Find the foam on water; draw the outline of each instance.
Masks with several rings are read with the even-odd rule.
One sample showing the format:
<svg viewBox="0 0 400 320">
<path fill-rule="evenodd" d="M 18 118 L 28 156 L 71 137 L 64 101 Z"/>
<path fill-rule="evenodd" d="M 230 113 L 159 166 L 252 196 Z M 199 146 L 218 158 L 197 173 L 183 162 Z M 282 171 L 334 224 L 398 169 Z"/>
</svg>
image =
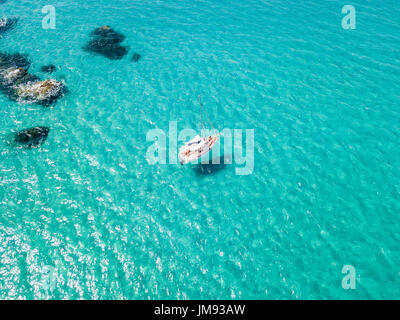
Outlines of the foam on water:
<svg viewBox="0 0 400 320">
<path fill-rule="evenodd" d="M 17 25 L 0 39 L 1 52 L 27 53 L 32 63 L 29 72 L 45 79 L 53 78 L 65 82 L 69 92 L 50 108 L 14 102 L 0 94 L 0 214 L 0 298 L 129 298 L 133 299 L 236 298 L 250 299 L 337 298 L 398 298 L 400 293 L 399 255 L 400 130 L 400 32 L 400 11 L 398 1 L 352 1 L 357 10 L 357 30 L 344 30 L 341 25 L 343 1 L 250 0 L 246 1 L 143 1 L 69 0 L 54 2 L 57 14 L 55 31 L 42 29 L 42 9 L 49 1 L 7 1 L 0 8 L 3 15 L 20 18 Z M 178 128 L 200 129 L 197 99 L 199 93 L 216 128 L 255 129 L 255 167 L 252 175 L 236 176 L 234 165 L 207 166 L 149 165 L 145 153 L 152 142 L 146 141 L 146 133 L 155 127 L 168 131 L 169 121 L 178 121 Z M 102 25 L 109 25 L 126 36 L 123 44 L 130 47 L 129 54 L 120 60 L 111 60 L 82 50 L 90 38 L 90 32 Z M 49 126 L 50 134 L 40 149 L 15 149 L 6 145 L 6 137 L 10 132 L 36 126 Z M 343 265 L 353 265 L 357 272 L 357 290 L 344 290 L 341 285 Z M 54 286 L 42 286 L 43 275 L 51 267 L 55 276 Z M 56 71 L 49 75 L 41 71 L 41 66 L 54 63 Z M 137 64 L 130 60 L 136 51 L 141 57 Z"/>
</svg>

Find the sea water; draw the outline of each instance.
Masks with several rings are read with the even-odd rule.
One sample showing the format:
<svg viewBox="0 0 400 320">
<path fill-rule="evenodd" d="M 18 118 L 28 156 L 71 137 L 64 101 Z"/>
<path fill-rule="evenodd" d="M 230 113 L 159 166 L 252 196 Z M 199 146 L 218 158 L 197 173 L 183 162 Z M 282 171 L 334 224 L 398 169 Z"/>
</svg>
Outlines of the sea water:
<svg viewBox="0 0 400 320">
<path fill-rule="evenodd" d="M 20 17 L 17 26 L 0 38 L 1 52 L 27 54 L 32 64 L 28 71 L 44 79 L 53 78 L 65 82 L 69 92 L 50 108 L 14 102 L 0 93 L 0 299 L 210 299 L 338 299 L 399 298 L 400 290 L 400 194 L 400 6 L 398 1 L 352 1 L 356 16 L 356 28 L 344 29 L 342 7 L 351 3 L 339 0 L 262 0 L 136 1 L 116 0 L 10 1 L 0 5 L 1 16 Z M 145 139 L 150 130 L 159 129 L 168 134 L 170 121 L 176 121 L 178 129 L 201 129 L 198 94 L 216 129 L 254 130 L 254 170 L 248 175 L 236 175 L 237 164 L 204 165 L 150 164 L 146 155 L 153 142 Z M 129 53 L 122 60 L 111 60 L 82 50 L 94 29 L 106 24 L 125 35 Z M 18 149 L 7 145 L 7 137 L 11 132 L 38 125 L 51 128 L 47 141 L 38 149 Z M 55 28 L 49 28 L 43 20 L 49 11 L 41 11 L 46 4 L 55 7 Z M 57 69 L 53 74 L 42 73 L 41 66 L 53 63 Z M 130 59 L 135 52 L 142 56 L 136 63 Z"/>
</svg>

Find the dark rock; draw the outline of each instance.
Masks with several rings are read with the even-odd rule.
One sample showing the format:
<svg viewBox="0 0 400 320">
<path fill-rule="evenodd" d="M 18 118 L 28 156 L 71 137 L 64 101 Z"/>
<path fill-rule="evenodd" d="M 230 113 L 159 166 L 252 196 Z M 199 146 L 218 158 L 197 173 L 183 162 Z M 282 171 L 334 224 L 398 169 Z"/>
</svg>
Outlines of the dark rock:
<svg viewBox="0 0 400 320">
<path fill-rule="evenodd" d="M 126 37 L 122 34 L 113 30 L 110 26 L 103 26 L 98 28 L 91 32 L 91 36 L 92 38 L 84 48 L 87 51 L 93 53 L 102 55 L 110 59 L 115 60 L 121 59 L 127 54 L 129 49 L 125 46 L 121 46 L 121 44 Z"/>
<path fill-rule="evenodd" d="M 66 92 L 66 88 L 63 83 L 52 79 L 50 79 L 43 81 L 37 76 L 29 74 L 28 70 L 30 63 L 25 55 L 17 54 L 8 54 L 0 53 L 0 91 L 7 95 L 10 99 L 27 103 L 35 103 L 47 106 L 54 102 Z"/>
<path fill-rule="evenodd" d="M 115 43 L 121 43 L 125 38 L 126 37 L 122 34 L 113 30 L 111 27 L 107 26 L 102 26 L 92 31 L 91 36 L 100 37 L 104 39 L 106 39 Z"/>
<path fill-rule="evenodd" d="M 0 69 L 8 68 L 10 67 L 23 68 L 27 68 L 27 70 L 30 66 L 30 61 L 28 60 L 26 55 L 21 54 L 17 53 L 13 54 L 0 53 Z"/>
<path fill-rule="evenodd" d="M 56 69 L 55 65 L 49 64 L 51 65 L 45 65 L 41 67 L 41 71 L 48 73 L 54 73 L 52 72 L 56 71 Z"/>
<path fill-rule="evenodd" d="M 22 145 L 29 148 L 36 147 L 38 147 L 43 144 L 47 137 L 50 129 L 47 127 L 32 127 L 34 128 L 25 129 L 15 133 L 14 138 L 14 142 Z"/>
<path fill-rule="evenodd" d="M 141 57 L 141 56 L 140 54 L 135 52 L 132 56 L 131 60 L 134 62 L 138 62 Z"/>
<path fill-rule="evenodd" d="M 89 43 L 86 50 L 91 51 L 100 54 L 112 60 L 117 60 L 121 59 L 126 55 L 128 50 L 127 48 L 114 43 L 107 40 L 101 39 L 94 39 L 89 42 Z"/>
<path fill-rule="evenodd" d="M 5 33 L 13 28 L 14 28 L 18 21 L 18 18 L 2 18 L 4 19 L 0 19 L 0 35 L 4 34 Z"/>
</svg>

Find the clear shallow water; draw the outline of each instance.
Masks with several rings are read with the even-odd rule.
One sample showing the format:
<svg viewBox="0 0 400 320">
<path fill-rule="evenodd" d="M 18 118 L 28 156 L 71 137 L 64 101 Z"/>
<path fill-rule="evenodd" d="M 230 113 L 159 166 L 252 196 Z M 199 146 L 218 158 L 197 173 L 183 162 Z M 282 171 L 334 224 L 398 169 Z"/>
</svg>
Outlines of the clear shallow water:
<svg viewBox="0 0 400 320">
<path fill-rule="evenodd" d="M 347 31 L 341 27 L 343 1 L 196 1 L 56 1 L 57 30 L 43 30 L 41 9 L 49 1 L 10 1 L 0 7 L 3 15 L 21 17 L 18 26 L 0 40 L 2 51 L 28 53 L 32 63 L 30 73 L 64 80 L 70 92 L 51 108 L 15 103 L 0 94 L 1 151 L 0 164 L 0 298 L 202 299 L 213 298 L 273 299 L 398 298 L 400 293 L 399 213 L 400 171 L 400 108 L 400 9 L 397 1 L 358 1 L 351 3 L 357 8 L 357 30 Z M 200 175 L 196 166 L 148 165 L 146 133 L 156 127 L 167 130 L 169 121 L 176 120 L 179 127 L 199 128 L 196 99 L 200 93 L 216 128 L 255 129 L 255 168 L 252 175 L 236 176 L 234 165 L 228 165 L 210 175 Z M 125 35 L 131 52 L 123 60 L 113 61 L 81 51 L 92 29 L 106 23 Z M 5 138 L 11 131 L 37 125 L 48 125 L 51 130 L 45 145 L 35 150 L 13 150 L 5 144 Z M 353 265 L 357 271 L 357 290 L 344 291 L 341 286 L 343 265 Z M 48 265 L 56 270 L 55 287 L 46 290 L 39 284 Z M 59 70 L 50 76 L 40 72 L 40 66 L 53 63 Z M 129 61 L 134 51 L 143 57 L 137 64 Z"/>
</svg>

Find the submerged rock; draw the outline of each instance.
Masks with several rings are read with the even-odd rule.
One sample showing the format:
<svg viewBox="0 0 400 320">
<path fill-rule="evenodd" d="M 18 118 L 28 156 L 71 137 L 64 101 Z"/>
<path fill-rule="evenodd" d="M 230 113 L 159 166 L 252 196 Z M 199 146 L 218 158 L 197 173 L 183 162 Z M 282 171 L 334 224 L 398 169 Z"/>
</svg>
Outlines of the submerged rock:
<svg viewBox="0 0 400 320">
<path fill-rule="evenodd" d="M 102 26 L 92 31 L 91 36 L 92 38 L 84 48 L 87 51 L 93 53 L 102 55 L 108 58 L 113 60 L 117 60 L 123 58 L 128 52 L 128 47 L 120 45 L 126 37 L 124 35 L 118 32 L 114 31 L 111 27 L 107 26 Z"/>
<path fill-rule="evenodd" d="M 51 65 L 45 65 L 41 67 L 41 71 L 48 73 L 53 73 L 56 69 L 55 65 L 49 64 Z"/>
<path fill-rule="evenodd" d="M 27 56 L 22 54 L 16 53 L 12 54 L 0 53 L 0 68 L 1 70 L 6 68 L 13 67 L 19 67 L 26 68 L 28 69 L 30 65 L 30 61 L 28 60 Z"/>
<path fill-rule="evenodd" d="M 0 90 L 11 99 L 27 103 L 35 103 L 47 106 L 54 102 L 66 92 L 66 88 L 64 83 L 51 79 L 42 81 L 39 77 L 29 74 L 28 71 L 30 64 L 26 57 L 26 56 L 18 54 L 4 54 L 0 53 Z"/>
<path fill-rule="evenodd" d="M 91 36 L 96 36 L 104 38 L 117 43 L 121 43 L 125 38 L 126 37 L 122 34 L 113 30 L 110 26 L 107 25 L 96 28 L 95 30 L 91 32 Z"/>
<path fill-rule="evenodd" d="M 135 52 L 132 56 L 131 60 L 134 62 L 138 62 L 141 57 L 141 56 L 140 54 Z"/>
<path fill-rule="evenodd" d="M 0 20 L 0 35 L 4 34 L 5 33 L 15 27 L 16 23 L 18 22 L 18 18 L 3 18 L 1 19 Z"/>
<path fill-rule="evenodd" d="M 20 144 L 26 147 L 30 148 L 34 147 L 38 147 L 43 144 L 47 137 L 50 129 L 47 127 L 41 126 L 43 127 L 34 127 L 26 129 L 20 131 L 15 133 L 14 138 L 14 143 Z"/>
</svg>

